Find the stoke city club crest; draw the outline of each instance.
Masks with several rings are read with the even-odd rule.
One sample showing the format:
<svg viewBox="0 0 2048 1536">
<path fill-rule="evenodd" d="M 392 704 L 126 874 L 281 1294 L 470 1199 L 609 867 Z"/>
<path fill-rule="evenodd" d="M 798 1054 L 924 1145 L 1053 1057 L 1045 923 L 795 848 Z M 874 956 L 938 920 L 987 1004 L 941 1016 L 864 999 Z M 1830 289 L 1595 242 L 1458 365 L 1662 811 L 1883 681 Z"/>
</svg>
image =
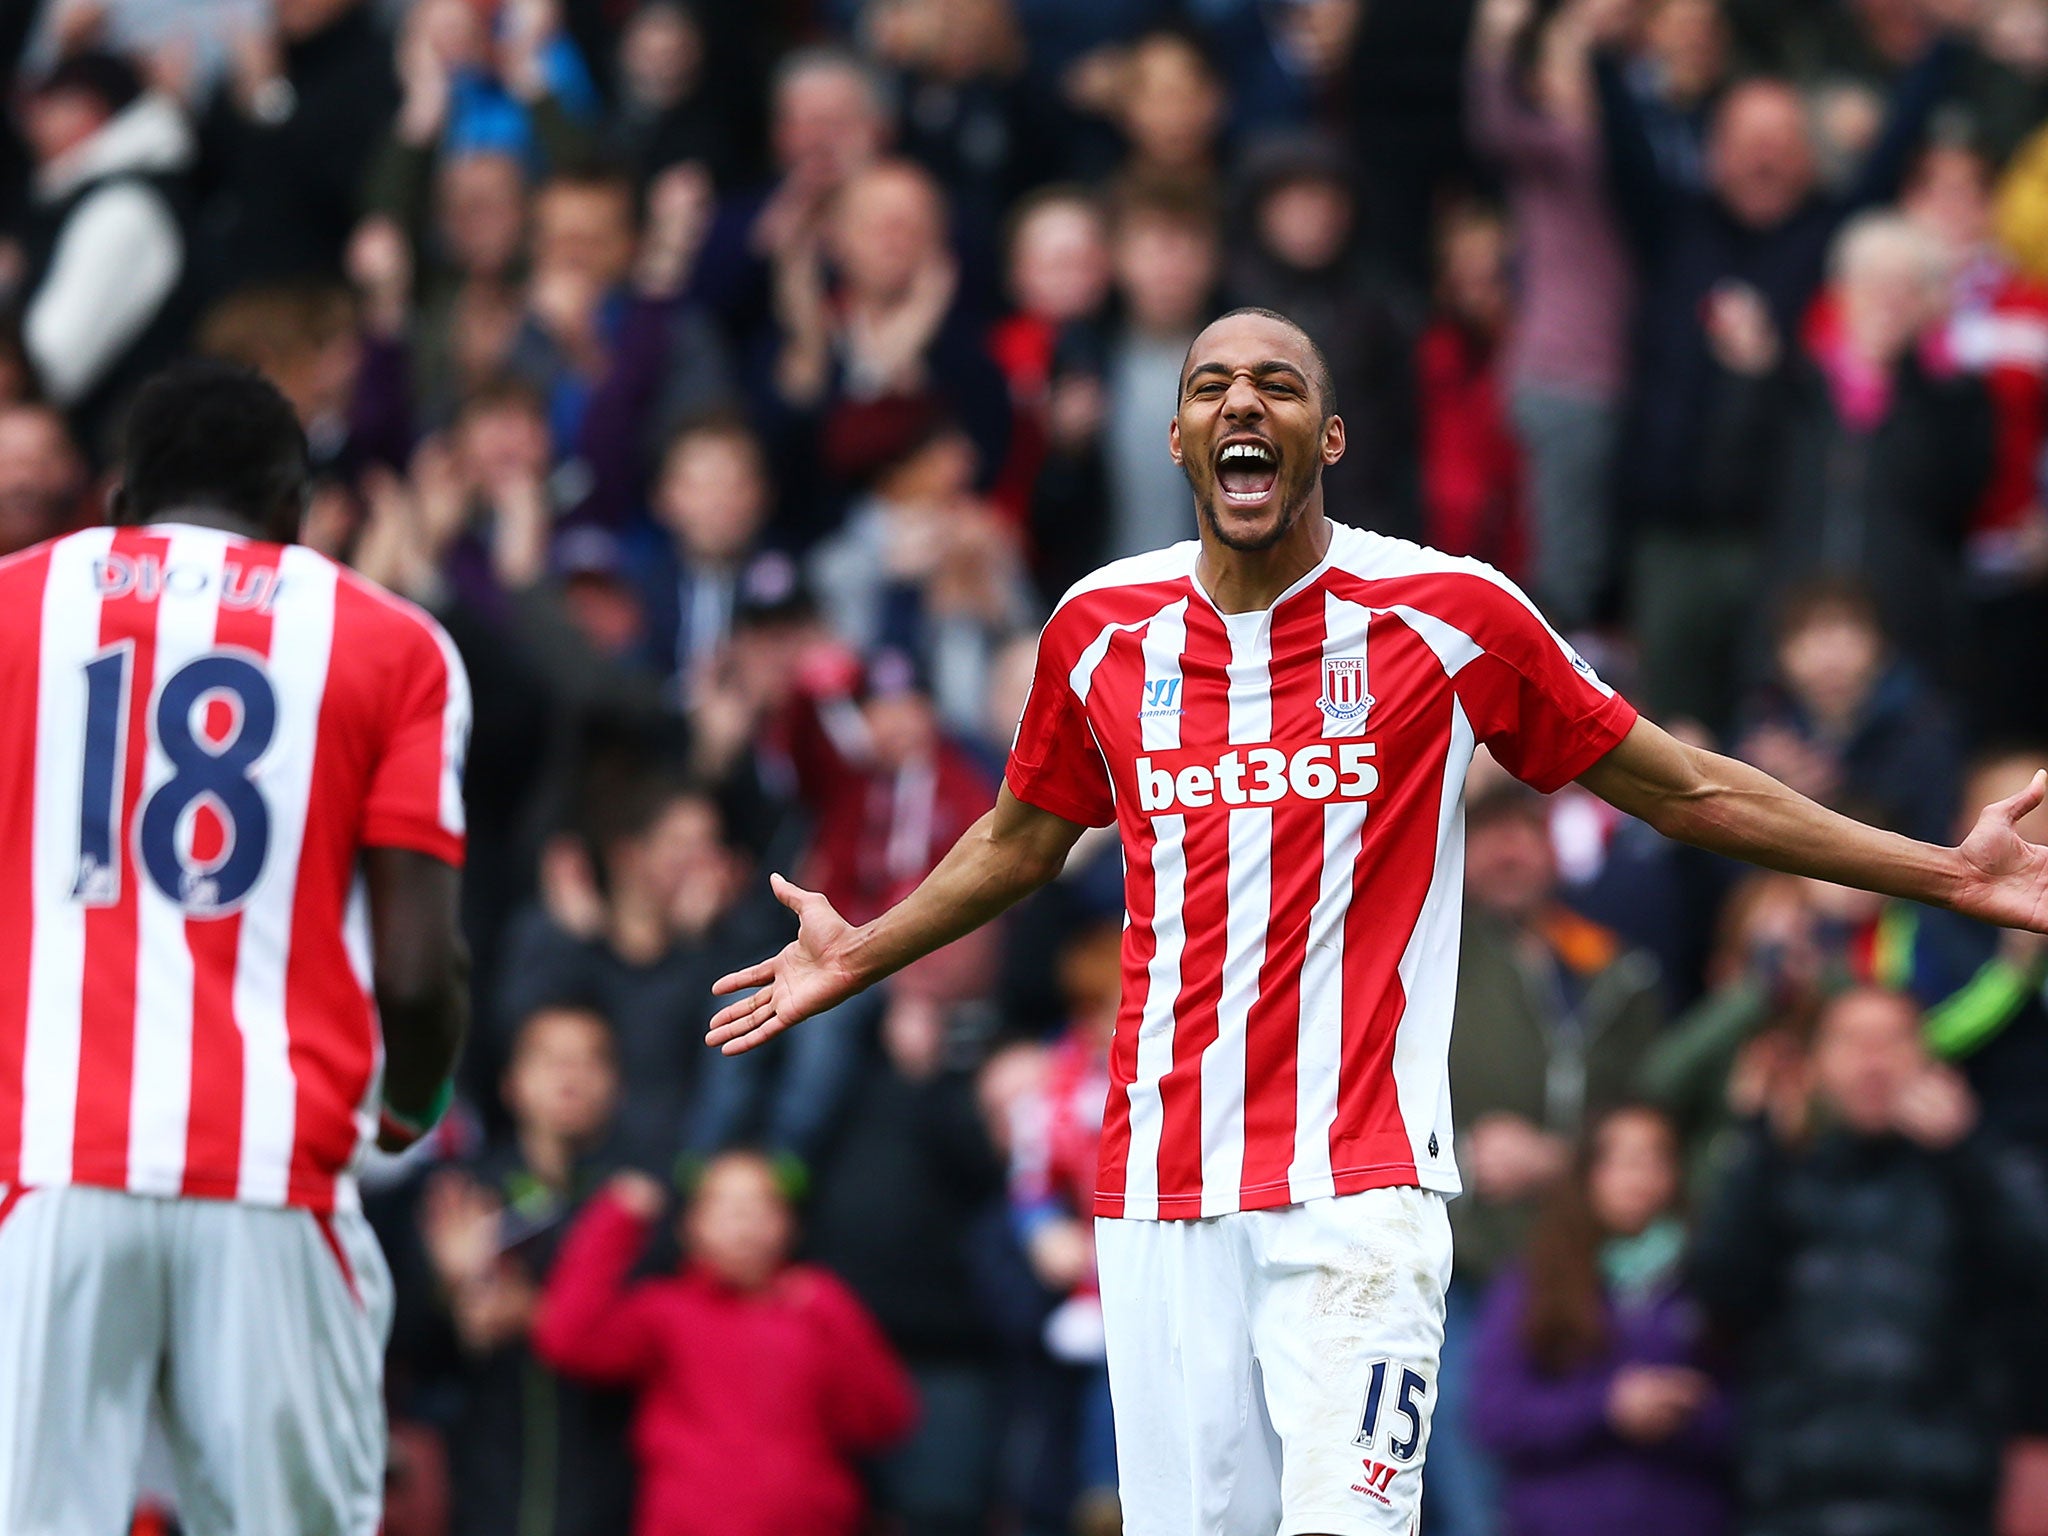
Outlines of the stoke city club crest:
<svg viewBox="0 0 2048 1536">
<path fill-rule="evenodd" d="M 1365 686 L 1365 665 L 1363 656 L 1325 657 L 1323 663 L 1323 690 L 1318 706 L 1335 721 L 1352 721 L 1364 716 L 1374 701 Z"/>
</svg>

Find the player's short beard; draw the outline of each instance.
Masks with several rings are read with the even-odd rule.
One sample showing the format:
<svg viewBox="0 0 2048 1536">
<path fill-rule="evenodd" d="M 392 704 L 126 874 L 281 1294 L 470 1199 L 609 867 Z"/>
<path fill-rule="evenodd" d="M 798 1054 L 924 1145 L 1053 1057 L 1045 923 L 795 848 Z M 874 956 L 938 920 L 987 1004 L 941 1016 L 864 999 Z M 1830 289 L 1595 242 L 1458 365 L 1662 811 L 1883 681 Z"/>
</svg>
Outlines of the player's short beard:
<svg viewBox="0 0 2048 1536">
<path fill-rule="evenodd" d="M 1320 465 L 1302 486 L 1283 490 L 1279 515 L 1268 529 L 1250 537 L 1234 536 L 1225 529 L 1216 509 L 1217 501 L 1221 494 L 1220 486 L 1212 482 L 1209 496 L 1197 498 L 1198 513 L 1206 529 L 1225 547 L 1241 553 L 1257 553 L 1272 548 L 1285 539 L 1300 519 L 1319 483 Z"/>
</svg>

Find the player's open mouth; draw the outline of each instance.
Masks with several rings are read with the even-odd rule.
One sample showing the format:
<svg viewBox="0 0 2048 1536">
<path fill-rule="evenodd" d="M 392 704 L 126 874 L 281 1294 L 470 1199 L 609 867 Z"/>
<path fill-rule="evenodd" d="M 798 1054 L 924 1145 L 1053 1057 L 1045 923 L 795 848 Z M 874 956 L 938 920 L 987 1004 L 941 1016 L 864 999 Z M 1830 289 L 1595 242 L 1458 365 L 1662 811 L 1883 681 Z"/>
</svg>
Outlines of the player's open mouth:
<svg viewBox="0 0 2048 1536">
<path fill-rule="evenodd" d="M 1226 441 L 1218 448 L 1216 460 L 1216 480 L 1224 499 L 1232 505 L 1251 507 L 1263 503 L 1272 493 L 1277 482 L 1279 463 L 1277 452 L 1262 439 L 1240 437 Z"/>
</svg>

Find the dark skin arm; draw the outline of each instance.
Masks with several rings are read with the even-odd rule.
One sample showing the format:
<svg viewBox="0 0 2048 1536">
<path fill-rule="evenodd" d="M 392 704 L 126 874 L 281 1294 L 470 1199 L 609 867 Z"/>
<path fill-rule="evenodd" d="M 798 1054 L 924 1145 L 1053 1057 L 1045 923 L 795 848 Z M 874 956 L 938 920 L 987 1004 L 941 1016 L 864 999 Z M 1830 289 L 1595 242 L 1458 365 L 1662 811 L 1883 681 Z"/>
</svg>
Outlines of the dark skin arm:
<svg viewBox="0 0 2048 1536">
<path fill-rule="evenodd" d="M 1085 827 L 1017 800 L 1004 786 L 995 807 L 966 832 L 935 869 L 909 896 L 874 921 L 856 928 L 842 919 L 823 895 L 798 888 L 777 874 L 770 883 L 778 899 L 799 916 L 799 935 L 776 956 L 720 979 L 712 989 L 720 996 L 759 988 L 721 1010 L 711 1021 L 706 1040 L 730 1056 L 755 1048 L 791 1026 L 836 1004 L 979 927 L 1056 876 Z"/>
<path fill-rule="evenodd" d="M 374 987 L 386 1050 L 384 1100 L 395 1113 L 413 1122 L 425 1121 L 437 1093 L 454 1068 L 469 1022 L 469 954 L 460 929 L 460 869 L 430 855 L 399 848 L 367 848 L 361 854 L 369 895 L 374 957 Z"/>
<path fill-rule="evenodd" d="M 1941 847 L 1871 827 L 1827 809 L 1747 764 L 1679 741 L 1647 720 L 1638 720 L 1624 740 L 1578 779 L 1591 792 L 1671 838 L 1765 867 L 1949 909 L 1995 925 L 2048 933 L 2048 848 L 2026 841 L 2014 825 L 2048 795 L 2048 773 L 2037 773 L 2025 791 L 1985 808 L 1959 847 Z"/>
<path fill-rule="evenodd" d="M 2048 850 L 2023 839 L 2014 824 L 2048 796 L 2048 773 L 2037 774 L 2027 791 L 1985 809 L 1970 836 L 1958 848 L 1943 848 L 1872 828 L 1820 806 L 1749 765 L 1682 743 L 1647 720 L 1638 720 L 1626 738 L 1578 780 L 1591 791 L 1669 837 L 1770 868 L 1944 907 L 1996 924 L 2048 933 Z M 729 1054 L 744 1053 L 985 923 L 1056 876 L 1084 827 L 1019 801 L 1005 787 L 995 808 L 972 827 L 912 895 L 874 921 L 856 928 L 839 916 L 824 897 L 774 876 L 774 893 L 800 918 L 799 936 L 774 957 L 722 978 L 712 989 L 720 995 L 749 992 L 713 1017 L 706 1041 Z"/>
</svg>

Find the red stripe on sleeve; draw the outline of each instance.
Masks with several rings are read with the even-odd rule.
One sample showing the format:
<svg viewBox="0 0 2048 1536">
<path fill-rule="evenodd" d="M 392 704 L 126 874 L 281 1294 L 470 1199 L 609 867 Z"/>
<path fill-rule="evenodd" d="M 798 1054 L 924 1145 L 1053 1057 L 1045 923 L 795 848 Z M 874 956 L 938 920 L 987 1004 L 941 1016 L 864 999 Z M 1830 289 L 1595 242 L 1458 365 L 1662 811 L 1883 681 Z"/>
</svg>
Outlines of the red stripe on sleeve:
<svg viewBox="0 0 2048 1536">
<path fill-rule="evenodd" d="M 336 586 L 336 624 L 353 626 L 367 648 L 359 653 L 336 646 L 336 665 L 359 668 L 357 675 L 365 679 L 363 717 L 355 722 L 362 740 L 370 744 L 371 760 L 361 813 L 361 839 L 364 845 L 412 849 L 460 866 L 465 856 L 465 837 L 443 818 L 443 789 L 448 767 L 447 713 L 452 683 L 449 660 L 425 615 L 345 572 Z"/>
</svg>

